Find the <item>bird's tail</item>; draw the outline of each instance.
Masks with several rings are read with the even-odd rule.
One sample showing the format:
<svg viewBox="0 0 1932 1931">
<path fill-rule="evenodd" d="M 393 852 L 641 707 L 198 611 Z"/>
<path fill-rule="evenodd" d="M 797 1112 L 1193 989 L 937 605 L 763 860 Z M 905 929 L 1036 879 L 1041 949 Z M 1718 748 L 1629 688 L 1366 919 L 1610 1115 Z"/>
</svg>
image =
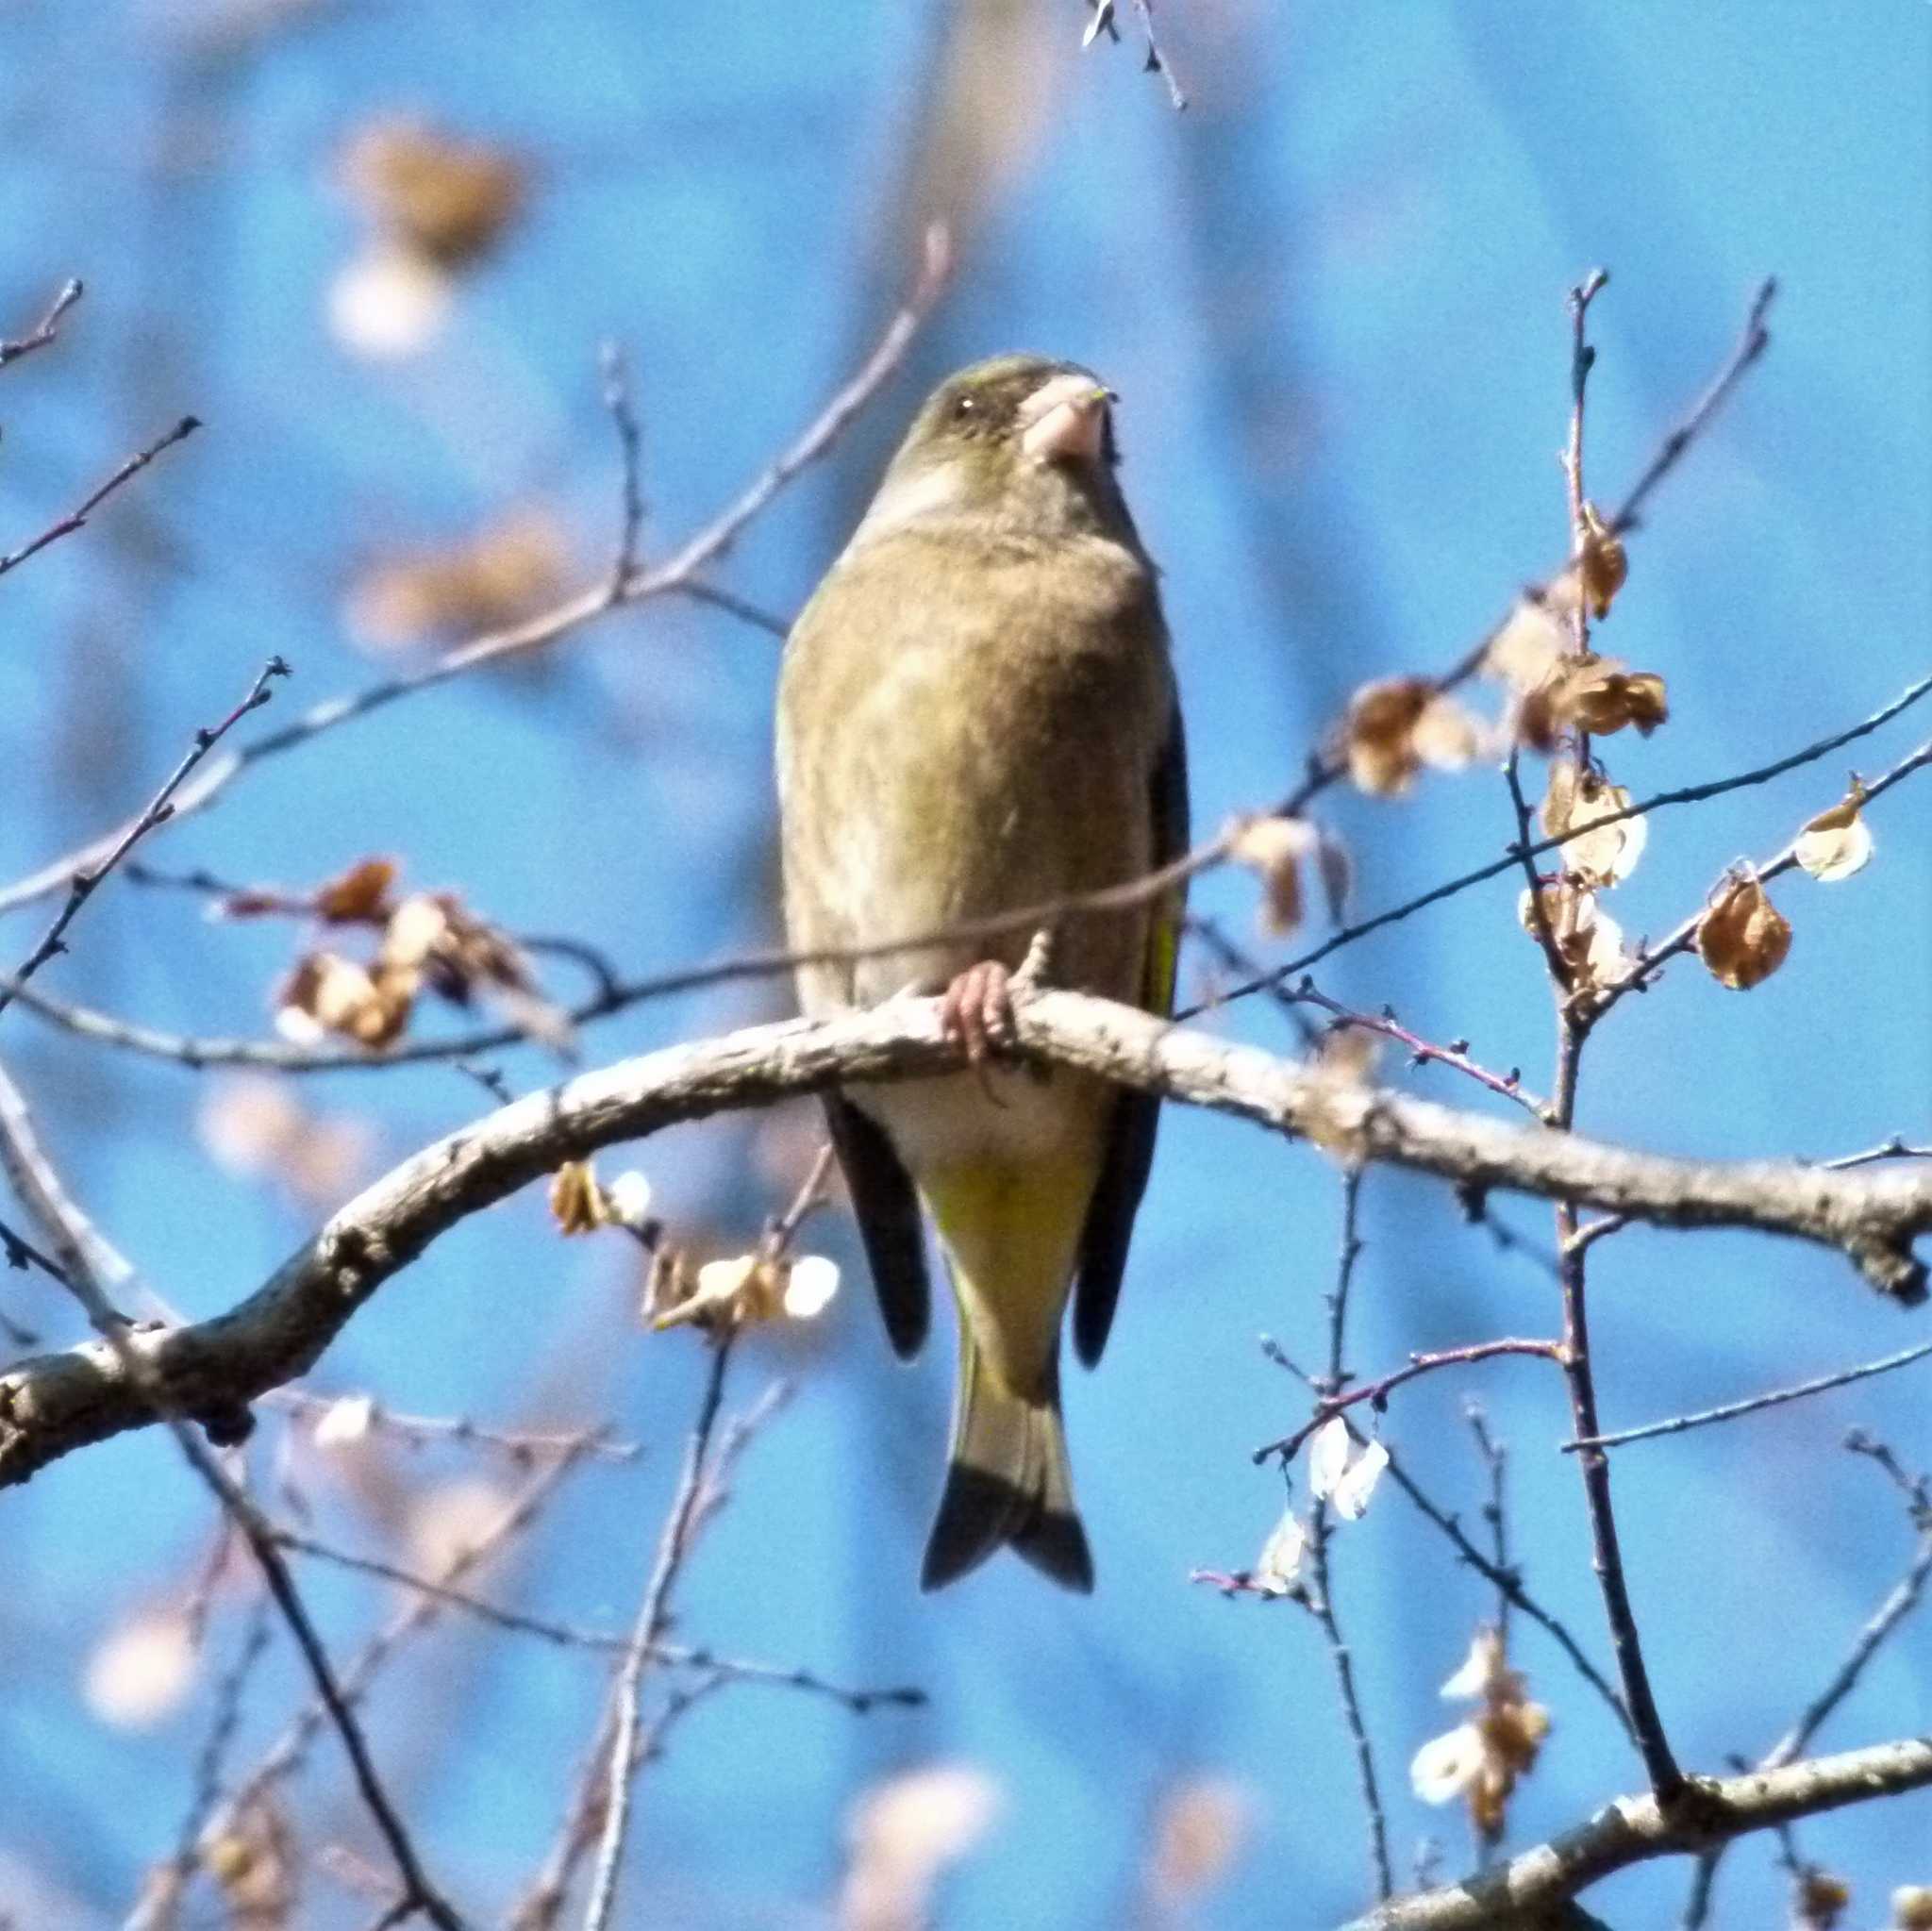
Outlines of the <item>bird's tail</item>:
<svg viewBox="0 0 1932 1931">
<path fill-rule="evenodd" d="M 1051 1357 L 1043 1387 L 1030 1396 L 1010 1390 L 982 1356 L 973 1338 L 971 1321 L 961 1322 L 959 1375 L 946 1482 L 923 1565 L 922 1588 L 935 1590 L 963 1574 L 1008 1543 L 1021 1556 L 1064 1588 L 1091 1592 L 1094 1576 L 1089 1546 L 1075 1508 L 1060 1413 L 1057 1358 Z"/>
</svg>

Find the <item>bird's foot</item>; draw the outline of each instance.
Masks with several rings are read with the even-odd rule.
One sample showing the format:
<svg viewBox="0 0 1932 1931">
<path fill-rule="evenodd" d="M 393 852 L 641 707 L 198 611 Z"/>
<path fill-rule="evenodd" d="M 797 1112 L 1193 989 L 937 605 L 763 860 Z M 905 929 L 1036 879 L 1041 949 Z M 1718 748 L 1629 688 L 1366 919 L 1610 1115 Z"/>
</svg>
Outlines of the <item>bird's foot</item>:
<svg viewBox="0 0 1932 1931">
<path fill-rule="evenodd" d="M 943 1036 L 963 1045 L 969 1066 L 979 1067 L 991 1052 L 1012 1044 L 1015 1033 L 1011 993 L 1014 977 L 1004 964 L 987 959 L 965 969 L 951 980 L 941 999 L 941 1018 Z"/>
<path fill-rule="evenodd" d="M 1016 1043 L 1014 996 L 1037 990 L 1048 981 L 1055 941 L 1050 928 L 1038 930 L 1018 971 L 1010 971 L 999 961 L 982 960 L 953 977 L 941 998 L 941 1024 L 944 1036 L 964 1045 L 968 1065 L 979 1068 L 991 1053 L 1004 1051 Z"/>
</svg>

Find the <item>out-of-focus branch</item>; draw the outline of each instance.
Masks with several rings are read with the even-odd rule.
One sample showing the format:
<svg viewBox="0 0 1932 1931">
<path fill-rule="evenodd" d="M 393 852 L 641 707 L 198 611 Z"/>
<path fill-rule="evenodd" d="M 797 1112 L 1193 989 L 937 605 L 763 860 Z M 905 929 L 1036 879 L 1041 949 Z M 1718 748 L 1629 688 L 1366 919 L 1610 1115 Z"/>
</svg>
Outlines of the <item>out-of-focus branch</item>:
<svg viewBox="0 0 1932 1931">
<path fill-rule="evenodd" d="M 316 706 L 277 731 L 253 741 L 210 765 L 174 800 L 176 818 L 202 810 L 253 765 L 312 740 L 334 727 L 484 666 L 519 657 L 586 627 L 608 611 L 686 590 L 730 548 L 744 529 L 792 479 L 822 458 L 899 364 L 944 285 L 950 262 L 944 232 L 934 230 L 917 283 L 856 375 L 837 391 L 803 433 L 727 508 L 662 563 L 633 568 L 617 586 L 608 572 L 589 589 L 524 623 L 457 646 L 418 669 Z M 92 869 L 125 836 L 122 826 L 54 860 L 0 891 L 0 913 L 60 890 L 75 874 Z"/>
<path fill-rule="evenodd" d="M 62 1209 L 64 1199 L 38 1140 L 23 1097 L 0 1067 L 0 1151 L 10 1179 L 61 1257 L 64 1283 L 81 1306 L 149 1418 L 173 1433 L 185 1458 L 209 1490 L 256 1558 L 267 1590 L 303 1656 L 327 1716 L 342 1743 L 360 1796 L 394 1862 L 402 1884 L 395 1923 L 420 1912 L 442 1931 L 460 1931 L 461 1921 L 430 1879 L 402 1817 L 387 1792 L 362 1731 L 267 1522 L 128 1341 L 125 1320 L 114 1307 L 89 1257 L 89 1244 Z"/>
<path fill-rule="evenodd" d="M 1666 1809 L 1649 1793 L 1615 1799 L 1575 1829 L 1524 1851 L 1476 1877 L 1391 1901 L 1353 1922 L 1345 1931 L 1525 1931 L 1529 1925 L 1558 1923 L 1558 1909 L 1589 1886 L 1619 1871 L 1666 1855 L 1700 1853 L 1745 1835 L 1850 1805 L 1932 1786 L 1932 1737 L 1920 1737 L 1686 1786 L 1684 1799 Z"/>
<path fill-rule="evenodd" d="M 936 1002 L 908 1001 L 835 1019 L 763 1025 L 633 1058 L 525 1097 L 429 1145 L 358 1194 L 246 1301 L 208 1322 L 130 1331 L 126 1342 L 184 1413 L 229 1409 L 305 1373 L 363 1301 L 447 1228 L 564 1162 L 671 1124 L 844 1083 L 896 1079 L 958 1069 L 961 1051 L 942 1035 Z M 1666 1226 L 1743 1227 L 1804 1239 L 1845 1253 L 1875 1287 L 1905 1305 L 1924 1299 L 1926 1271 L 1912 1243 L 1932 1227 L 1932 1174 L 1877 1168 L 1839 1174 L 1793 1161 L 1723 1162 L 1671 1157 L 1482 1116 L 1384 1090 L 1341 1086 L 1319 1071 L 1084 995 L 1048 990 L 1020 999 L 1017 1052 L 1030 1062 L 1074 1066 L 1124 1085 L 1351 1150 L 1353 1157 L 1425 1172 L 1477 1191 L 1498 1188 L 1576 1202 Z M 0 1376 L 0 1487 L 23 1480 L 58 1456 L 150 1420 L 150 1407 L 115 1351 L 91 1341 L 63 1354 L 31 1358 Z"/>
</svg>

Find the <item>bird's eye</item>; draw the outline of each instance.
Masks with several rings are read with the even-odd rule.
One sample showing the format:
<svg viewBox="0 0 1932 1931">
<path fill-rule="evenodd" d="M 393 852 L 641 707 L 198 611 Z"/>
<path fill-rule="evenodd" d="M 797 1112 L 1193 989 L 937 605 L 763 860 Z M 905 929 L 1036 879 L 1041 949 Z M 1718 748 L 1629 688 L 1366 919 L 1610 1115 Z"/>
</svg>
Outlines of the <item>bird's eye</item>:
<svg viewBox="0 0 1932 1931">
<path fill-rule="evenodd" d="M 952 420 L 957 423 L 968 421 L 976 413 L 976 399 L 971 393 L 958 395 L 953 401 L 950 411 Z"/>
</svg>

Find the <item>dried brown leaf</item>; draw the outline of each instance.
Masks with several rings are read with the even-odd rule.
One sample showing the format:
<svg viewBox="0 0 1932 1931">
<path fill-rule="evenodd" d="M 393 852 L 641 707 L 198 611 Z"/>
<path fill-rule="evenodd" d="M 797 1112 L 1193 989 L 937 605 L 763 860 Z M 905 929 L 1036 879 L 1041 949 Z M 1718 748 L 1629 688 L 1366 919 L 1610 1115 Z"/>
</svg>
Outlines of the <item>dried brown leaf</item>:
<svg viewBox="0 0 1932 1931">
<path fill-rule="evenodd" d="M 343 161 L 347 183 L 376 222 L 405 246 L 441 267 L 455 269 L 470 266 L 495 247 L 525 207 L 530 183 L 525 163 L 508 150 L 445 134 L 412 120 L 396 118 L 367 125 L 352 139 Z"/>
<path fill-rule="evenodd" d="M 1633 872 L 1647 841 L 1647 820 L 1640 814 L 1590 829 L 1593 821 L 1627 808 L 1631 802 L 1628 791 L 1614 785 L 1593 768 L 1581 769 L 1566 757 L 1552 763 L 1547 791 L 1541 809 L 1541 822 L 1549 836 L 1565 839 L 1560 850 L 1566 871 L 1579 881 L 1601 889 L 1615 886 Z M 1574 836 L 1569 835 L 1574 826 L 1587 827 Z"/>
<path fill-rule="evenodd" d="M 1427 680 L 1413 675 L 1374 681 L 1357 690 L 1351 701 L 1343 726 L 1345 755 L 1352 781 L 1363 791 L 1375 795 L 1396 795 L 1407 789 L 1422 763 L 1414 741 L 1417 724 L 1433 693 Z"/>
<path fill-rule="evenodd" d="M 560 531 L 549 517 L 528 512 L 497 524 L 465 543 L 396 557 L 372 567 L 354 587 L 348 600 L 348 623 L 357 635 L 377 650 L 395 649 L 447 635 L 500 627 L 521 621 L 553 599 L 561 587 L 568 565 L 568 547 Z"/>
<path fill-rule="evenodd" d="M 1733 990 L 1750 990 L 1779 970 L 1789 952 L 1792 935 L 1790 924 L 1773 906 L 1756 874 L 1747 869 L 1726 874 L 1699 924 L 1696 942 L 1700 957 L 1718 981 Z"/>
<path fill-rule="evenodd" d="M 379 923 L 389 916 L 388 893 L 399 871 L 396 862 L 384 857 L 366 858 L 318 888 L 313 896 L 313 912 L 325 922 L 339 924 Z"/>
<path fill-rule="evenodd" d="M 1633 724 L 1641 735 L 1647 736 L 1669 718 L 1664 679 L 1655 673 L 1630 673 L 1622 663 L 1586 652 L 1559 673 L 1552 702 L 1557 715 L 1593 735 L 1610 735 Z"/>
<path fill-rule="evenodd" d="M 612 1217 L 591 1161 L 567 1161 L 553 1174 L 548 1197 L 549 1207 L 560 1233 L 567 1237 L 588 1234 L 608 1224 Z"/>
<path fill-rule="evenodd" d="M 1823 882 L 1837 882 L 1861 870 L 1874 854 L 1874 840 L 1861 812 L 1866 794 L 1862 782 L 1854 774 L 1847 795 L 1838 804 L 1807 822 L 1794 844 L 1797 862 L 1813 877 Z"/>
<path fill-rule="evenodd" d="M 1234 861 L 1257 872 L 1264 888 L 1258 920 L 1265 931 L 1283 937 L 1300 925 L 1304 913 L 1301 860 L 1318 850 L 1318 835 L 1307 820 L 1257 816 L 1231 827 L 1227 851 Z"/>
<path fill-rule="evenodd" d="M 1598 990 L 1621 976 L 1630 961 L 1621 926 L 1598 907 L 1593 888 L 1568 876 L 1539 884 L 1538 897 L 1568 990 Z M 1527 888 L 1519 896 L 1518 916 L 1524 932 L 1541 939 L 1535 903 Z"/>
<path fill-rule="evenodd" d="M 415 988 L 391 975 L 374 975 L 359 964 L 332 952 L 321 951 L 303 956 L 280 989 L 275 999 L 275 1024 L 284 1036 L 302 1043 L 315 1043 L 330 1032 L 370 1047 L 384 1047 L 399 1037 L 408 1022 Z"/>
<path fill-rule="evenodd" d="M 1482 721 L 1452 695 L 1440 691 L 1426 700 L 1412 728 L 1410 741 L 1415 755 L 1424 765 L 1449 772 L 1463 770 L 1485 752 L 1486 733 Z"/>
<path fill-rule="evenodd" d="M 1542 596 L 1524 596 L 1490 642 L 1483 660 L 1484 674 L 1504 679 L 1520 693 L 1527 694 L 1541 687 L 1567 653 L 1569 639 L 1559 615 Z"/>
<path fill-rule="evenodd" d="M 1627 558 L 1624 545 L 1604 522 L 1594 503 L 1582 504 L 1583 541 L 1577 566 L 1581 586 L 1594 617 L 1601 619 L 1608 615 L 1615 596 L 1627 578 Z"/>
</svg>

